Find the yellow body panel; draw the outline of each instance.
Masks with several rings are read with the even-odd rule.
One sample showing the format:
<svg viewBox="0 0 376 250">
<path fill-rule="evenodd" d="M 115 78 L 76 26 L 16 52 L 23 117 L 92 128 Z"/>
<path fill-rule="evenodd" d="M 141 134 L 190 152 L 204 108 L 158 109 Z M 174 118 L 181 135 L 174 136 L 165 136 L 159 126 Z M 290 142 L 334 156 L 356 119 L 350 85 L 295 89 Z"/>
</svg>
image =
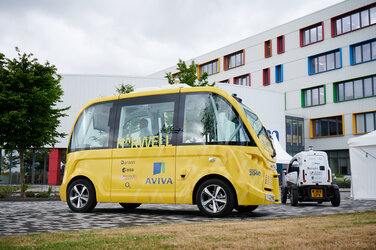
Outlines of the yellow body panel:
<svg viewBox="0 0 376 250">
<path fill-rule="evenodd" d="M 93 183 L 96 193 L 97 202 L 146 203 L 165 203 L 192 204 L 194 200 L 194 191 L 200 181 L 210 175 L 215 175 L 219 178 L 226 179 L 232 186 L 236 192 L 237 204 L 242 205 L 262 205 L 279 203 L 279 191 L 278 176 L 275 166 L 275 160 L 264 146 L 253 130 L 245 114 L 237 101 L 224 91 L 214 87 L 205 87 L 201 88 L 190 88 L 172 89 L 134 93 L 94 100 L 83 107 L 80 113 L 92 104 L 105 101 L 144 96 L 174 93 L 201 92 L 212 92 L 220 95 L 227 99 L 238 112 L 245 125 L 256 143 L 258 147 L 222 145 L 192 145 L 176 146 L 152 143 L 157 146 L 126 148 L 120 147 L 112 149 L 94 150 L 87 150 L 68 153 L 64 176 L 60 191 L 61 200 L 66 201 L 66 195 L 67 189 L 72 180 L 81 176 L 87 178 Z M 270 201 L 266 199 L 267 194 L 275 196 L 275 201 Z"/>
</svg>

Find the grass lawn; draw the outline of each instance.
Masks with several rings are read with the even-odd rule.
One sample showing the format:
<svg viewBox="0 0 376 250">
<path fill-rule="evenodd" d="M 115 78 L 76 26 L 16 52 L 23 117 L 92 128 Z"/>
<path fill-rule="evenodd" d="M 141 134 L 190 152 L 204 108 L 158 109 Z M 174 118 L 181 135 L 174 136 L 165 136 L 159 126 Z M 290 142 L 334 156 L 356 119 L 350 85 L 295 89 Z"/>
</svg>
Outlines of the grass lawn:
<svg viewBox="0 0 376 250">
<path fill-rule="evenodd" d="M 282 219 L 220 222 L 158 225 L 120 228 L 114 229 L 82 231 L 5 236 L 0 237 L 0 249 L 29 249 L 33 248 L 42 249 L 174 249 L 293 249 L 376 249 L 376 211 L 368 212 Z"/>
</svg>

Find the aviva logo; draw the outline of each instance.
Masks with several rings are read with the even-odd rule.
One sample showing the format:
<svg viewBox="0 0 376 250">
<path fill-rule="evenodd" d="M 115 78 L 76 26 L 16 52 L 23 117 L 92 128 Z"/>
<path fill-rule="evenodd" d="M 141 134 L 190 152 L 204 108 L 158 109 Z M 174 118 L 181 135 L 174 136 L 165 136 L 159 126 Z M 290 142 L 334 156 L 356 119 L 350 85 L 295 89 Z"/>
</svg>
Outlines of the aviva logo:
<svg viewBox="0 0 376 250">
<path fill-rule="evenodd" d="M 161 174 L 162 172 L 164 175 L 165 171 L 165 163 L 163 162 L 154 162 L 153 171 L 153 175 Z"/>
<path fill-rule="evenodd" d="M 147 178 L 145 184 L 173 184 L 172 179 L 170 178 Z M 165 163 L 163 162 L 154 162 L 153 169 L 153 175 L 164 174 L 165 172 Z"/>
</svg>

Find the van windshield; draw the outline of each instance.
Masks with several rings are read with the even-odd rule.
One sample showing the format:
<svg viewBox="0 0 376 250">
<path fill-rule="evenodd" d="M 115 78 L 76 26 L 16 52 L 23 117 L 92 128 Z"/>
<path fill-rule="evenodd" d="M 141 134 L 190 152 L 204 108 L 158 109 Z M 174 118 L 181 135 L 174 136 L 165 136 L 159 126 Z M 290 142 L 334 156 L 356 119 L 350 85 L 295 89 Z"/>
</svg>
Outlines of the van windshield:
<svg viewBox="0 0 376 250">
<path fill-rule="evenodd" d="M 272 143 L 267 131 L 263 125 L 262 124 L 258 116 L 242 103 L 239 103 L 243 109 L 251 125 L 264 147 L 267 151 L 274 155 L 275 151 L 273 147 Z"/>
</svg>

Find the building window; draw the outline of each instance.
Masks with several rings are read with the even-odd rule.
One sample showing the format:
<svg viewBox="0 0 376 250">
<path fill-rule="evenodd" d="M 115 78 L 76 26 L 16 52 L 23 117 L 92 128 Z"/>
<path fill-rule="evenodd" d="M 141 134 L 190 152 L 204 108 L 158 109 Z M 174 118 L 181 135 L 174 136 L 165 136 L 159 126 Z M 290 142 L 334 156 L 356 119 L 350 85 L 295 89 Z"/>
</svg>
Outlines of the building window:
<svg viewBox="0 0 376 250">
<path fill-rule="evenodd" d="M 376 39 L 371 39 L 373 40 L 366 41 L 361 43 L 350 45 L 350 64 L 353 65 L 357 64 L 374 60 L 376 60 Z"/>
<path fill-rule="evenodd" d="M 263 69 L 263 85 L 265 86 L 270 85 L 270 68 L 267 68 Z"/>
<path fill-rule="evenodd" d="M 302 90 L 302 101 L 303 99 L 302 107 L 309 107 L 313 106 L 322 105 L 326 103 L 325 92 L 325 86 L 318 86 L 320 87 L 309 88 L 311 89 L 306 89 Z"/>
<path fill-rule="evenodd" d="M 247 74 L 245 75 L 239 76 L 234 78 L 234 84 L 239 85 L 247 86 L 251 86 L 250 75 L 251 74 Z"/>
<path fill-rule="evenodd" d="M 280 54 L 285 52 L 285 39 L 284 35 L 277 37 L 277 54 Z"/>
<path fill-rule="evenodd" d="M 337 49 L 332 51 L 327 52 L 317 55 L 312 56 L 308 58 L 308 71 L 309 75 L 311 75 L 328 71 L 340 68 L 342 67 L 341 53 L 341 49 Z"/>
<path fill-rule="evenodd" d="M 302 118 L 296 117 L 286 116 L 286 150 L 290 155 L 294 155 L 299 152 L 304 151 L 304 119 Z"/>
<path fill-rule="evenodd" d="M 371 112 L 354 114 L 353 115 L 353 124 L 355 124 L 354 130 L 354 134 L 362 134 L 370 132 L 376 129 L 376 111 Z"/>
<path fill-rule="evenodd" d="M 275 82 L 278 83 L 283 82 L 283 65 L 281 64 L 276 66 L 275 67 Z"/>
<path fill-rule="evenodd" d="M 323 22 L 321 22 L 302 29 L 300 29 L 300 45 L 301 47 L 318 42 L 322 41 L 324 39 L 323 26 Z"/>
<path fill-rule="evenodd" d="M 269 41 L 265 41 L 264 44 L 264 50 L 265 58 L 271 57 L 272 55 L 272 49 L 271 40 L 267 40 Z"/>
<path fill-rule="evenodd" d="M 343 14 L 339 16 L 335 17 L 331 19 L 332 27 L 332 37 L 333 37 L 356 30 L 372 25 L 376 24 L 376 4 L 374 3 L 358 10 Z"/>
<path fill-rule="evenodd" d="M 229 84 L 230 82 L 230 80 L 228 79 L 224 80 L 218 82 L 220 83 L 224 83 Z"/>
<path fill-rule="evenodd" d="M 206 63 L 199 65 L 199 74 L 197 74 L 201 77 L 205 72 L 209 75 L 211 75 L 219 72 L 219 66 L 218 68 L 219 63 L 219 59 L 216 59 L 216 60 Z"/>
<path fill-rule="evenodd" d="M 313 119 L 310 120 L 310 136 L 311 138 L 324 137 L 337 136 L 344 135 L 343 126 L 343 115 L 339 115 L 341 116 L 336 116 L 323 118 Z"/>
<path fill-rule="evenodd" d="M 226 70 L 243 65 L 244 65 L 244 50 L 242 50 L 237 52 L 224 56 L 224 70 Z"/>
<path fill-rule="evenodd" d="M 354 79 L 338 83 L 334 83 L 334 102 L 338 102 L 351 100 L 356 99 L 369 97 L 376 96 L 376 75 L 372 76 L 369 76 L 361 78 Z"/>
<path fill-rule="evenodd" d="M 346 175 L 350 174 L 350 165 L 349 150 L 332 150 L 330 151 L 324 151 L 327 152 L 329 165 L 331 169 L 333 174 L 339 174 Z"/>
</svg>

